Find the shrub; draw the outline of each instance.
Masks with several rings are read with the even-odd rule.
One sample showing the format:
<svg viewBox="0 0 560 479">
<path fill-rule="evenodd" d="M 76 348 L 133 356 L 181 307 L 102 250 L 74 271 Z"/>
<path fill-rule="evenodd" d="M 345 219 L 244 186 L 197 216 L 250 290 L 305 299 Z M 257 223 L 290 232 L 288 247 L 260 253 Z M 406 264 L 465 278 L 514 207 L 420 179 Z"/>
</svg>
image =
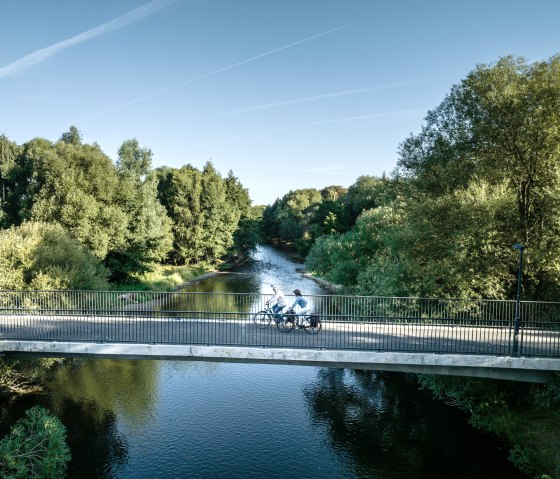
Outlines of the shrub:
<svg viewBox="0 0 560 479">
<path fill-rule="evenodd" d="M 0 441 L 0 476 L 6 479 L 50 479 L 62 477 L 70 457 L 70 452 L 66 442 L 66 429 L 56 417 L 50 415 L 44 408 L 34 407 L 27 411 L 25 417 L 16 422 L 8 435 Z"/>
<path fill-rule="evenodd" d="M 108 272 L 98 259 L 75 240 L 58 224 L 49 224 L 38 222 L 26 222 L 20 226 L 0 231 L 0 289 L 24 290 L 29 289 L 108 289 L 107 277 Z"/>
</svg>

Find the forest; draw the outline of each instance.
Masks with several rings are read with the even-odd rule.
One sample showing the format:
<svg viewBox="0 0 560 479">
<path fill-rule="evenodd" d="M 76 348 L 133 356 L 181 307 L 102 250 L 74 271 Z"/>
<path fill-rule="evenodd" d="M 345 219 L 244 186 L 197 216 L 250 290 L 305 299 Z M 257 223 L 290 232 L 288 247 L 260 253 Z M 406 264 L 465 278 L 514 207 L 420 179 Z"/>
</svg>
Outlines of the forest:
<svg viewBox="0 0 560 479">
<path fill-rule="evenodd" d="M 290 191 L 269 206 L 253 206 L 248 192 L 230 170 L 224 179 L 209 162 L 200 170 L 188 164 L 179 168 L 152 167 L 152 152 L 133 139 L 122 142 L 115 163 L 95 144 L 83 144 L 80 132 L 73 126 L 54 143 L 38 137 L 20 145 L 0 135 L 0 289 L 109 289 L 122 287 L 158 264 L 215 267 L 240 264 L 261 241 L 295 249 L 305 259 L 307 270 L 342 287 L 349 294 L 426 297 L 515 299 L 519 255 L 513 244 L 523 244 L 526 253 L 522 279 L 524 300 L 558 301 L 560 288 L 560 55 L 546 61 L 531 63 L 516 57 L 505 57 L 490 65 L 479 65 L 451 90 L 440 104 L 428 112 L 419 132 L 411 135 L 399 145 L 396 169 L 379 177 L 363 175 L 347 188 L 339 185 Z M 541 431 L 559 431 L 559 380 L 547 388 L 510 386 L 498 390 L 481 386 L 478 380 L 423 378 L 419 381 L 439 398 L 451 398 L 472 415 L 474 424 L 505 436 L 514 446 L 511 460 L 534 477 L 560 477 L 558 433 L 546 434 L 547 453 L 537 451 L 541 438 L 527 438 L 527 429 L 537 424 Z M 1 365 L 5 379 L 16 373 L 10 365 Z"/>
<path fill-rule="evenodd" d="M 115 163 L 96 145 L 82 144 L 80 132 L 73 126 L 55 142 L 37 137 L 22 145 L 17 145 L 5 136 L 0 136 L 0 289 L 92 289 L 101 290 L 120 287 L 157 264 L 212 266 L 226 262 L 234 264 L 244 259 L 259 241 L 258 208 L 252 207 L 249 193 L 231 171 L 224 179 L 208 161 L 201 170 L 187 164 L 179 168 L 152 168 L 152 151 L 139 145 L 136 139 L 124 141 L 118 151 L 118 158 Z"/>
<path fill-rule="evenodd" d="M 548 61 L 529 64 L 522 58 L 506 57 L 491 65 L 479 65 L 448 93 L 440 105 L 429 111 L 420 132 L 409 136 L 400 144 L 397 165 L 391 175 L 359 177 L 348 189 L 339 186 L 291 191 L 263 211 L 263 230 L 267 241 L 295 248 L 305 257 L 308 271 L 343 287 L 350 294 L 423 297 L 515 299 L 519 260 L 514 244 L 525 246 L 525 262 L 522 274 L 522 299 L 537 301 L 558 301 L 560 294 L 560 56 L 555 56 Z M 419 375 L 419 384 L 440 399 L 464 409 L 474 426 L 493 432 L 511 444 L 510 459 L 530 477 L 541 478 L 560 478 L 560 377 L 545 386 L 452 377 Z"/>
<path fill-rule="evenodd" d="M 525 266 L 523 272 L 523 299 L 555 301 L 560 297 L 560 115 L 560 59 L 557 55 L 548 61 L 531 64 L 520 58 L 506 57 L 491 65 L 480 65 L 450 91 L 441 104 L 428 112 L 420 132 L 411 135 L 400 144 L 397 165 L 393 173 L 381 177 L 363 176 L 347 189 L 337 186 L 291 191 L 264 210 L 263 224 L 266 240 L 297 248 L 306 258 L 309 270 L 358 294 L 396 296 L 514 299 L 518 268 L 518 254 L 512 245 L 519 243 L 525 246 Z"/>
</svg>

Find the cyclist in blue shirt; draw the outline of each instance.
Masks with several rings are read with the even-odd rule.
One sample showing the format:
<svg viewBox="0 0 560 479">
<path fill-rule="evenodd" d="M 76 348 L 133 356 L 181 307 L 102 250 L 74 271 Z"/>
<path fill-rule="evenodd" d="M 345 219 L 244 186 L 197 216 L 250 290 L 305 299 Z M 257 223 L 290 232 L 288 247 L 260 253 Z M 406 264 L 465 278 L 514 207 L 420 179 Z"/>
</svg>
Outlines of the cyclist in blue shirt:
<svg viewBox="0 0 560 479">
<path fill-rule="evenodd" d="M 310 302 L 306 299 L 302 297 L 302 293 L 299 289 L 295 289 L 293 292 L 296 297 L 295 301 L 289 309 L 291 311 L 295 312 L 295 307 L 297 306 L 300 308 L 295 315 L 300 316 L 306 315 L 310 311 L 311 307 Z M 299 320 L 295 323 L 299 326 Z"/>
</svg>

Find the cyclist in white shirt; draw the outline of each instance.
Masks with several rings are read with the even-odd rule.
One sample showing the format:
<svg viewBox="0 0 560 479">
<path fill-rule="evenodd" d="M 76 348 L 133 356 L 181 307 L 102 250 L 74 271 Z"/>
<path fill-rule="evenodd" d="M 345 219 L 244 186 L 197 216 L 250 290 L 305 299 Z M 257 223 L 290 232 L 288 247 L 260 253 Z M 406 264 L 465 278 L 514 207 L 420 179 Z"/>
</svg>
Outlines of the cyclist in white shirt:
<svg viewBox="0 0 560 479">
<path fill-rule="evenodd" d="M 279 314 L 287 305 L 285 296 L 282 290 L 275 286 L 276 285 L 271 285 L 271 287 L 274 292 L 274 296 L 266 302 L 267 305 L 275 301 L 276 302 L 272 307 L 272 309 L 277 318 Z"/>
</svg>

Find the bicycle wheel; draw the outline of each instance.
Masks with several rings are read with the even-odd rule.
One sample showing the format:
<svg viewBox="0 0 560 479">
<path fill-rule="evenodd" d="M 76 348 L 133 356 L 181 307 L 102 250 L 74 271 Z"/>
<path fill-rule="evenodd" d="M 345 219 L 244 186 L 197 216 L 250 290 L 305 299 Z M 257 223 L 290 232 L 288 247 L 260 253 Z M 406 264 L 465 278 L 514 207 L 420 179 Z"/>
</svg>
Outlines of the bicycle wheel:
<svg viewBox="0 0 560 479">
<path fill-rule="evenodd" d="M 265 311 L 258 311 L 253 317 L 253 321 L 257 328 L 262 329 L 267 328 L 269 325 L 272 319 L 270 315 Z"/>
<path fill-rule="evenodd" d="M 282 316 L 281 320 L 277 322 L 277 328 L 280 332 L 285 333 L 290 333 L 294 328 L 294 318 L 290 316 Z"/>
<path fill-rule="evenodd" d="M 320 318 L 317 316 L 312 317 L 308 316 L 305 318 L 304 325 L 304 329 L 306 333 L 315 335 L 319 333 L 320 332 L 322 328 L 322 324 Z"/>
</svg>

